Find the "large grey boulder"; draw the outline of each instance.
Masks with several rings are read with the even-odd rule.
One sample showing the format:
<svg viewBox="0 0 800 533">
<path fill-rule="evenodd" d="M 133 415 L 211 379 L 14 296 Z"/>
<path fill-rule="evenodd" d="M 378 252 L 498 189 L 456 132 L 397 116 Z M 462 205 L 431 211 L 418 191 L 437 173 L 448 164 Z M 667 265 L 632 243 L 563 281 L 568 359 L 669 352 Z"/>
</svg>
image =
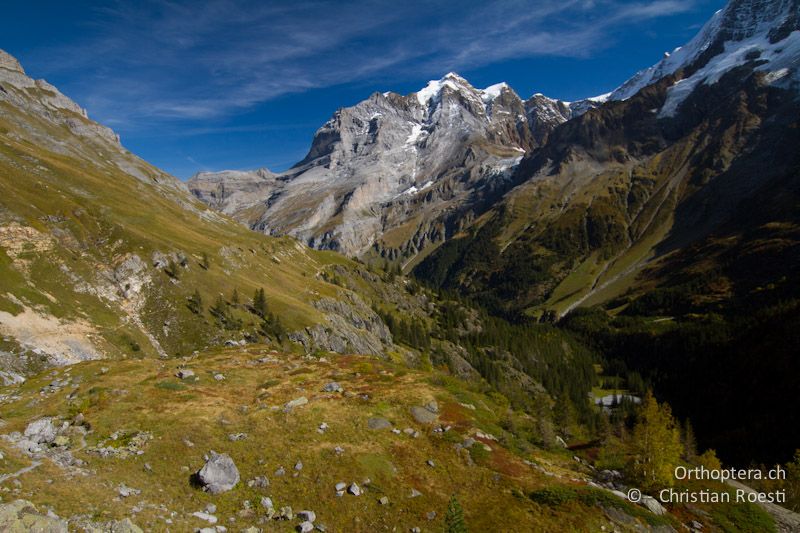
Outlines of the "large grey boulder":
<svg viewBox="0 0 800 533">
<path fill-rule="evenodd" d="M 211 451 L 209 459 L 197 474 L 198 478 L 204 489 L 212 494 L 218 494 L 232 489 L 240 481 L 240 475 L 236 466 L 231 457 L 226 454 L 221 454 Z"/>
<path fill-rule="evenodd" d="M 368 427 L 373 430 L 379 430 L 388 429 L 392 427 L 392 425 L 390 421 L 384 418 L 378 417 L 373 417 L 368 420 Z"/>
<path fill-rule="evenodd" d="M 431 424 L 438 420 L 438 415 L 425 407 L 413 406 L 410 411 L 413 417 L 418 423 L 425 424 Z"/>
<path fill-rule="evenodd" d="M 667 511 L 659 501 L 652 497 L 647 495 L 642 495 L 640 504 L 653 513 L 660 516 L 666 514 Z"/>
<path fill-rule="evenodd" d="M 53 424 L 52 418 L 46 417 L 37 420 L 29 424 L 24 431 L 24 436 L 29 440 L 37 444 L 48 444 L 53 442 L 57 435 L 58 431 L 57 427 Z"/>
</svg>

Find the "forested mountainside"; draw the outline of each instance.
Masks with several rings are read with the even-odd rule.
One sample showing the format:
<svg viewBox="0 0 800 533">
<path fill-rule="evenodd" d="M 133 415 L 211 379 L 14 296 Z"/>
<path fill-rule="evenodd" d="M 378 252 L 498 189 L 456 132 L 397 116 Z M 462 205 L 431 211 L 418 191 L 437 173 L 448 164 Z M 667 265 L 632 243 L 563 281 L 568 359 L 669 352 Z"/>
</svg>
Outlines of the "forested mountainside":
<svg viewBox="0 0 800 533">
<path fill-rule="evenodd" d="M 568 314 L 580 307 L 602 306 L 617 318 L 599 312 L 586 338 L 603 339 L 605 354 L 650 377 L 681 415 L 698 421 L 699 436 L 730 460 L 778 460 L 790 457 L 797 439 L 798 406 L 785 403 L 795 385 L 788 377 L 799 367 L 789 332 L 796 323 L 798 264 L 798 106 L 796 5 L 789 2 L 730 2 L 686 47 L 634 79 L 651 82 L 623 101 L 611 101 L 557 127 L 544 146 L 526 155 L 513 178 L 520 183 L 472 226 L 444 244 L 415 269 L 416 276 L 435 286 L 460 291 L 501 315 L 554 320 L 567 314 L 566 323 L 574 325 L 581 320 Z M 753 399 L 731 410 L 744 393 Z"/>
</svg>

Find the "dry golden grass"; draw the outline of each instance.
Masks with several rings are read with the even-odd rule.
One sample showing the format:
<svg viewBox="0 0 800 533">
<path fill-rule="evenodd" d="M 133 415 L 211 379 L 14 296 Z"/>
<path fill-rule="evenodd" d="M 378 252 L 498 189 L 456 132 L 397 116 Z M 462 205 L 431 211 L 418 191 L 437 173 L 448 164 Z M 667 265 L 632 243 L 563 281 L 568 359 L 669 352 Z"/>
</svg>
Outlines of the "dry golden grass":
<svg viewBox="0 0 800 533">
<path fill-rule="evenodd" d="M 458 493 L 472 531 L 563 531 L 562 525 L 578 530 L 609 523 L 598 509 L 544 510 L 522 495 L 555 480 L 541 475 L 497 442 L 483 439 L 494 450 L 474 466 L 453 445 L 475 430 L 496 430 L 497 417 L 506 408 L 477 392 L 431 385 L 430 374 L 407 370 L 387 362 L 355 356 L 333 357 L 328 361 L 271 352 L 265 347 L 251 347 L 196 356 L 182 362 L 150 360 L 89 362 L 42 375 L 4 393 L 16 392 L 20 399 L 0 405 L 0 415 L 7 423 L 3 432 L 22 431 L 29 421 L 41 415 L 68 417 L 80 407 L 92 428 L 85 440 L 90 447 L 119 430 L 152 432 L 143 455 L 122 459 L 97 457 L 73 444 L 75 456 L 88 462 L 86 468 L 66 471 L 45 460 L 40 467 L 21 476 L 19 489 L 6 480 L 1 489 L 53 509 L 63 517 L 86 514 L 100 520 L 130 516 L 144 529 L 183 531 L 204 525 L 190 514 L 214 502 L 221 524 L 242 528 L 249 524 L 275 531 L 290 530 L 297 522 L 263 522 L 260 496 L 270 496 L 277 507 L 288 505 L 296 510 L 313 509 L 330 531 L 408 530 L 412 526 L 439 529 L 451 494 Z M 200 468 L 209 449 L 230 454 L 238 466 L 243 481 L 231 491 L 214 497 L 190 486 L 189 476 Z M 441 423 L 454 428 L 443 435 L 413 421 L 408 408 L 434 399 L 440 403 Z M 70 401 L 70 387 L 51 395 L 40 395 L 40 387 L 67 373 L 82 380 Z M 386 417 L 400 430 L 410 427 L 420 432 L 419 438 L 368 429 L 367 420 L 373 416 Z M 8 461 L 0 464 L 5 474 L 31 462 L 6 441 L 0 443 Z M 536 460 L 555 469 L 570 468 L 568 456 L 536 451 Z M 339 481 L 359 483 L 366 491 L 361 497 L 337 497 L 333 486 Z M 180 380 L 173 374 L 180 363 L 195 371 L 198 381 Z M 351 394 L 323 393 L 323 384 L 336 379 Z M 309 404 L 285 413 L 281 406 L 300 395 L 308 398 Z M 271 481 L 268 489 L 249 488 L 245 482 L 261 474 Z M 117 488 L 121 484 L 141 490 L 141 495 L 118 499 Z M 483 407 L 474 411 L 462 407 L 457 396 L 468 395 Z M 252 501 L 255 515 L 240 517 L 244 499 Z M 231 442 L 228 434 L 246 432 L 247 440 Z M 322 421 L 330 426 L 325 433 L 316 432 Z M 391 502 L 385 507 L 377 502 L 384 494 Z M 304 467 L 294 477 L 296 461 L 302 461 Z M 412 487 L 424 495 L 409 499 Z M 426 514 L 435 510 L 437 518 L 429 523 Z M 281 465 L 286 469 L 286 476 L 274 475 Z M 222 373 L 226 379 L 216 382 L 213 374 Z M 346 450 L 340 455 L 334 452 L 336 445 Z"/>
</svg>

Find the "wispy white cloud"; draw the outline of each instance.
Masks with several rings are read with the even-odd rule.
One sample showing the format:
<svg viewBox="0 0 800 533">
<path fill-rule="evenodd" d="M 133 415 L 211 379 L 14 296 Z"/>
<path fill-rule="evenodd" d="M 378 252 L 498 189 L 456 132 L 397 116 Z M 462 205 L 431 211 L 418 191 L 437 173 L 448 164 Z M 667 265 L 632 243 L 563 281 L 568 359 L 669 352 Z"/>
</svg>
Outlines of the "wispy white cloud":
<svg viewBox="0 0 800 533">
<path fill-rule="evenodd" d="M 579 0 L 547 1 L 501 0 L 492 2 L 406 1 L 371 0 L 359 3 L 306 0 L 267 3 L 242 0 L 213 0 L 205 2 L 174 0 L 167 2 L 121 2 L 100 9 L 87 27 L 84 40 L 66 48 L 42 49 L 37 61 L 42 69 L 74 74 L 81 101 L 96 117 L 113 126 L 125 129 L 160 121 L 214 119 L 240 113 L 257 104 L 293 93 L 374 79 L 389 81 L 424 75 L 434 77 L 450 70 L 467 70 L 518 57 L 547 56 L 587 57 L 609 45 L 611 33 L 647 20 L 690 10 L 694 0 L 659 0 L 632 2 L 621 0 Z"/>
</svg>

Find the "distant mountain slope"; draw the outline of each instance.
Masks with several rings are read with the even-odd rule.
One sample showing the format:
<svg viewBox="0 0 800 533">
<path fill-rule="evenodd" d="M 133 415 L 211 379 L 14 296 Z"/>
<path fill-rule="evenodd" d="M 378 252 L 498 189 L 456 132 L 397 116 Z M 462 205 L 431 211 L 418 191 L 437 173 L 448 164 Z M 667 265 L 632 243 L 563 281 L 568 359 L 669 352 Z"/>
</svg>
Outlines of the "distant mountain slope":
<svg viewBox="0 0 800 533">
<path fill-rule="evenodd" d="M 752 174 L 753 160 L 766 160 L 781 147 L 763 144 L 762 138 L 780 138 L 780 131 L 793 131 L 798 109 L 797 95 L 800 54 L 796 2 L 735 1 L 714 16 L 691 43 L 635 77 L 608 97 L 607 103 L 557 127 L 543 146 L 529 152 L 511 180 L 520 183 L 461 237 L 444 245 L 417 270 L 420 276 L 451 288 L 460 287 L 474 294 L 490 293 L 507 308 L 553 309 L 561 314 L 581 304 L 602 302 L 626 290 L 645 264 L 675 248 L 703 238 L 733 216 L 737 205 L 779 179 L 793 180 L 791 154 L 780 153 L 780 159 Z M 498 251 L 486 251 L 493 242 Z"/>
<path fill-rule="evenodd" d="M 350 260 L 334 252 L 312 250 L 291 237 L 276 238 L 257 234 L 196 200 L 181 182 L 125 151 L 111 131 L 89 120 L 79 107 L 42 82 L 31 81 L 12 57 L 3 54 L 0 74 L 0 312 L 0 381 L 17 383 L 38 370 L 93 359 L 189 357 L 219 345 L 265 344 L 306 354 L 339 353 L 372 355 L 410 366 L 447 365 L 456 375 L 478 381 L 485 375 L 520 408 L 564 390 L 551 386 L 554 373 L 562 377 L 584 413 L 590 408 L 584 401 L 592 379 L 591 354 L 567 337 L 544 327 L 532 353 L 507 346 L 501 351 L 488 331 L 488 318 L 460 304 L 441 300 L 412 281 Z M 255 187 L 275 177 L 266 170 L 256 174 L 228 173 L 225 181 Z M 469 351 L 460 346 L 459 336 L 474 335 Z M 446 328 L 437 324 L 448 312 Z M 223 184 L 220 196 L 230 199 Z"/>
<path fill-rule="evenodd" d="M 654 81 L 623 100 L 614 99 L 556 128 L 543 146 L 528 153 L 512 179 L 520 183 L 462 234 L 443 244 L 414 270 L 417 278 L 476 299 L 496 311 L 513 317 L 530 316 L 549 321 L 565 317 L 561 324 L 580 332 L 619 367 L 641 372 L 682 416 L 697 424 L 699 441 L 718 450 L 723 460 L 741 464 L 788 460 L 800 438 L 800 410 L 793 398 L 800 366 L 795 343 L 800 304 L 796 281 L 800 278 L 800 98 L 797 2 L 773 1 L 733 1 L 706 26 L 683 54 L 677 53 L 636 77 L 630 87 Z M 734 410 L 744 394 L 753 400 Z M 600 304 L 604 311 L 577 311 Z"/>
<path fill-rule="evenodd" d="M 84 111 L 47 82 L 30 79 L 15 59 L 0 51 L 0 334 L 0 369 L 6 382 L 43 366 L 67 364 L 86 359 L 189 354 L 204 347 L 247 338 L 258 340 L 277 333 L 265 330 L 261 318 L 246 309 L 256 289 L 263 286 L 269 311 L 280 316 L 281 327 L 310 351 L 319 348 L 378 354 L 394 346 L 389 330 L 364 300 L 384 283 L 376 276 L 362 282 L 361 296 L 321 279 L 327 268 L 357 268 L 342 257 L 310 250 L 290 238 L 276 239 L 258 235 L 200 203 L 179 180 L 155 168 L 123 149 L 113 131 L 88 119 Z M 336 307 L 319 303 L 327 299 L 341 300 Z M 198 306 L 191 299 L 197 290 L 202 300 Z M 234 289 L 242 300 L 232 303 Z M 219 298 L 225 303 L 215 311 Z"/>
<path fill-rule="evenodd" d="M 512 185 L 508 178 L 523 153 L 545 142 L 551 130 L 571 117 L 570 105 L 537 94 L 524 102 L 504 83 L 480 91 L 453 72 L 413 94 L 377 93 L 353 107 L 340 109 L 316 134 L 308 155 L 292 169 L 277 175 L 262 173 L 200 173 L 187 182 L 193 193 L 209 205 L 231 215 L 256 230 L 270 234 L 291 234 L 317 248 L 341 250 L 345 254 L 408 264 L 469 222 Z"/>
</svg>

